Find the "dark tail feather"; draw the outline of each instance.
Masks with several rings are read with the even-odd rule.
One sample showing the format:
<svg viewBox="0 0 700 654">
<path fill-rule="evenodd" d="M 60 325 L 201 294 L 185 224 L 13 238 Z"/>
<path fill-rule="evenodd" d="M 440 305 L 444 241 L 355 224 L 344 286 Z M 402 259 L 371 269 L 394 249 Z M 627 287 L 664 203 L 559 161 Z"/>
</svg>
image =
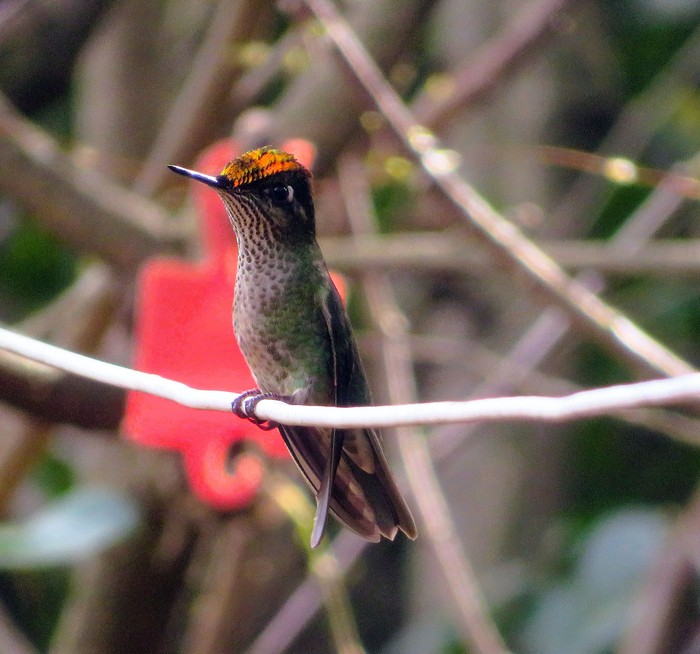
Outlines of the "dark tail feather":
<svg viewBox="0 0 700 654">
<path fill-rule="evenodd" d="M 315 549 L 321 540 L 325 529 L 331 497 L 337 470 L 341 457 L 345 432 L 342 430 L 334 430 L 331 439 L 331 449 L 326 466 L 317 498 L 317 507 L 311 539 L 311 547 Z"/>
<path fill-rule="evenodd" d="M 400 530 L 413 540 L 416 536 L 416 527 L 410 512 L 394 481 L 376 436 L 372 434 L 371 440 L 374 453 L 374 473 L 369 473 L 361 468 L 339 447 L 337 452 L 328 452 L 337 442 L 339 429 L 333 438 L 323 438 L 315 428 L 280 426 L 279 428 L 293 458 L 317 497 L 317 509 L 312 538 L 312 546 L 316 545 L 322 536 L 327 513 L 331 512 L 344 525 L 366 539 L 377 543 L 383 536 L 392 540 Z M 334 469 L 332 484 L 328 471 Z M 340 433 L 340 438 L 344 439 L 346 433 Z"/>
<path fill-rule="evenodd" d="M 373 478 L 372 482 L 368 482 L 365 487 L 365 492 L 378 517 L 378 525 L 384 536 L 393 539 L 399 529 L 407 537 L 413 541 L 417 536 L 417 529 L 411 512 L 393 477 L 376 432 L 369 430 L 372 435 L 370 439 L 375 453 L 375 475 L 366 475 Z M 386 521 L 388 528 L 386 533 L 379 519 L 379 513 L 387 516 Z M 384 507 L 383 511 L 378 507 Z M 393 532 L 393 536 L 388 535 Z"/>
</svg>

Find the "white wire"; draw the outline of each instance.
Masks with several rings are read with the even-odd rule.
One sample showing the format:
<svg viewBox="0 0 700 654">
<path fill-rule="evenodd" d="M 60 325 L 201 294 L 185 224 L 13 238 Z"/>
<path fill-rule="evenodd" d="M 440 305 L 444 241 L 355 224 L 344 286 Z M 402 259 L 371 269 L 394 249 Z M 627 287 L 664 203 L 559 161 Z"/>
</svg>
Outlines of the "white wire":
<svg viewBox="0 0 700 654">
<path fill-rule="evenodd" d="M 700 399 L 700 372 L 677 377 L 587 390 L 560 397 L 525 396 L 482 399 L 462 402 L 437 402 L 420 404 L 345 408 L 292 405 L 273 400 L 263 400 L 257 405 L 256 414 L 259 418 L 294 425 L 312 425 L 342 428 L 399 426 L 496 421 L 532 421 L 555 422 L 609 414 L 628 409 L 693 402 Z M 40 363 L 100 382 L 161 397 L 195 409 L 230 411 L 231 403 L 237 395 L 233 392 L 196 389 L 158 375 L 141 372 L 101 361 L 47 344 L 0 327 L 0 348 Z"/>
</svg>

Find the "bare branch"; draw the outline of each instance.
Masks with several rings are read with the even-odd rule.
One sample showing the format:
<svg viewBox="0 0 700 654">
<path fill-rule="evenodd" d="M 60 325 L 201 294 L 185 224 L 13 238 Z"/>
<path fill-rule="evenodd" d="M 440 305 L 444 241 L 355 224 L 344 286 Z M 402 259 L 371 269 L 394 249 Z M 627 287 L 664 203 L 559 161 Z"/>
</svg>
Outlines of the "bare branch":
<svg viewBox="0 0 700 654">
<path fill-rule="evenodd" d="M 420 121 L 437 131 L 459 112 L 464 111 L 498 86 L 504 76 L 527 61 L 527 56 L 548 36 L 553 32 L 552 28 L 556 23 L 556 15 L 570 5 L 574 4 L 574 0 L 540 0 L 536 2 L 525 3 L 522 8 L 512 20 L 499 34 L 470 56 L 463 68 L 454 74 L 452 93 L 441 102 L 435 102 L 426 91 L 418 96 L 411 107 Z"/>
<path fill-rule="evenodd" d="M 96 171 L 80 167 L 61 151 L 55 140 L 25 119 L 0 96 L 0 190 L 40 218 L 42 225 L 57 235 L 70 246 L 80 251 L 96 254 L 121 267 L 131 270 L 147 256 L 163 250 L 173 235 L 168 226 L 169 218 L 160 206 L 116 184 L 110 179 Z"/>
<path fill-rule="evenodd" d="M 288 649 L 293 641 L 319 611 L 322 605 L 323 597 L 319 592 L 318 581 L 311 573 L 285 601 L 278 612 L 269 622 L 247 649 L 245 654 L 280 654 Z M 335 575 L 337 579 L 342 579 L 368 546 L 368 542 L 361 539 L 344 529 L 335 539 L 329 547 L 337 564 Z"/>
<path fill-rule="evenodd" d="M 627 103 L 598 149 L 598 153 L 604 156 L 614 153 L 624 152 L 627 157 L 637 157 L 649 143 L 653 134 L 675 114 L 679 111 L 688 97 L 688 83 L 694 79 L 700 54 L 700 28 L 696 28 L 683 45 L 648 87 Z M 585 215 L 591 214 L 591 207 L 600 184 L 600 178 L 583 173 L 569 189 L 550 219 L 549 224 L 560 234 L 570 233 L 574 224 L 578 230 L 589 222 Z"/>
<path fill-rule="evenodd" d="M 66 422 L 86 428 L 108 429 L 117 427 L 123 413 L 124 393 L 119 389 L 38 365 L 26 359 L 20 359 L 10 352 L 0 350 L 0 399 L 26 412 L 35 420 L 47 423 Z M 119 284 L 115 282 L 108 266 L 95 262 L 84 267 L 72 285 L 49 304 L 20 323 L 14 328 L 34 337 L 51 340 L 64 347 L 94 351 L 113 317 L 119 296 Z"/>
<path fill-rule="evenodd" d="M 292 136 L 304 137 L 312 141 L 318 150 L 319 158 L 315 164 L 315 172 L 320 172 L 331 164 L 352 135 L 356 133 L 358 116 L 365 107 L 371 103 L 351 75 L 346 74 L 331 48 L 325 44 L 314 53 L 314 65 L 288 84 L 274 107 L 274 116 L 268 136 L 269 142 L 278 143 Z M 348 3 L 348 18 L 357 34 L 361 36 L 379 66 L 388 67 L 417 39 L 414 32 L 421 29 L 426 16 L 437 0 L 415 0 L 399 2 L 392 0 L 375 0 L 367 3 Z"/>
<path fill-rule="evenodd" d="M 490 616 L 477 581 L 475 571 L 460 542 L 455 524 L 424 436 L 415 429 L 405 427 L 397 430 L 399 449 L 407 473 L 407 477 L 433 550 L 453 599 L 465 639 L 481 654 L 505 654 L 507 648 Z M 400 310 L 388 277 L 379 273 L 366 272 L 363 276 L 363 283 L 373 318 L 382 336 L 382 350 L 385 366 L 385 382 L 392 402 L 416 402 L 418 395 L 408 335 L 406 318 Z M 359 160 L 349 157 L 341 168 L 340 181 L 353 230 L 356 234 L 376 231 L 376 221 L 371 208 L 370 191 Z"/>
<path fill-rule="evenodd" d="M 499 257 L 519 270 L 542 291 L 548 299 L 563 307 L 567 313 L 606 346 L 649 372 L 671 376 L 693 371 L 691 366 L 651 337 L 625 316 L 605 303 L 583 285 L 567 276 L 561 268 L 514 225 L 499 214 L 468 184 L 456 172 L 450 153 L 442 149 L 437 137 L 417 122 L 398 95 L 389 84 L 348 25 L 328 0 L 306 0 L 355 74 L 368 91 L 388 122 L 412 153 L 418 157 L 426 173 L 478 231 Z"/>
<path fill-rule="evenodd" d="M 384 270 L 406 269 L 428 271 L 450 271 L 462 273 L 485 274 L 493 270 L 493 257 L 479 248 L 475 239 L 446 232 L 426 232 L 376 235 L 324 237 L 318 240 L 329 266 L 343 270 L 364 270 L 368 268 Z M 564 268 L 573 270 L 590 269 L 602 274 L 628 276 L 651 274 L 658 276 L 697 276 L 700 272 L 700 241 L 692 239 L 655 240 L 632 251 L 625 243 L 613 238 L 612 242 L 589 240 L 542 241 L 538 245 Z"/>
<path fill-rule="evenodd" d="M 220 0 L 213 16 L 206 37 L 190 68 L 184 86 L 169 111 L 147 160 L 134 185 L 136 191 L 145 195 L 153 195 L 171 176 L 165 165 L 172 162 L 189 162 L 194 156 L 214 135 L 219 126 L 216 118 L 236 76 L 241 68 L 234 63 L 233 48 L 249 38 L 255 26 L 261 26 L 260 13 L 266 3 L 255 0 Z"/>
</svg>

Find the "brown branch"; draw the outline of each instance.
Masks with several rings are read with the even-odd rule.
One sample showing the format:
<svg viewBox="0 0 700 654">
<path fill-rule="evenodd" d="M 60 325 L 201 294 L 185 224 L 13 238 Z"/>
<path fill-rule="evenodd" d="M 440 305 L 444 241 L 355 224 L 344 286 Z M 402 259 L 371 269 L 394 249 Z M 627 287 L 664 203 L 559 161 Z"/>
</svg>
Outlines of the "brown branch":
<svg viewBox="0 0 700 654">
<path fill-rule="evenodd" d="M 364 92 L 351 75 L 347 75 L 330 48 L 325 43 L 316 41 L 318 49 L 310 54 L 314 65 L 288 84 L 275 107 L 275 117 L 269 133 L 269 143 L 280 143 L 286 138 L 298 136 L 312 140 L 320 156 L 315 165 L 315 171 L 320 172 L 331 164 L 357 129 L 358 115 L 370 104 Z M 421 27 L 427 13 L 436 0 L 376 0 L 363 4 L 351 4 L 348 19 L 371 53 L 375 61 L 383 68 L 389 67 L 406 49 L 415 31 Z"/>
<path fill-rule="evenodd" d="M 538 371 L 527 361 L 523 363 L 513 358 L 511 352 L 504 355 L 495 353 L 478 341 L 411 334 L 409 340 L 413 360 L 417 363 L 451 367 L 481 377 L 485 371 L 508 370 L 510 383 L 505 390 L 525 395 L 558 396 L 576 393 L 584 388 L 568 380 Z M 681 443 L 697 447 L 700 443 L 700 419 L 657 407 L 648 407 L 628 410 L 609 414 L 630 424 L 641 426 L 664 435 Z M 441 462 L 453 456 L 456 447 L 473 435 L 472 425 L 452 425 L 437 429 L 431 438 L 431 452 L 435 460 Z M 379 344 L 373 338 L 364 338 L 360 343 L 379 357 Z M 470 397 L 475 397 L 477 393 L 471 393 Z"/>
<path fill-rule="evenodd" d="M 436 185 L 476 229 L 497 256 L 513 267 L 540 290 L 546 299 L 562 307 L 568 315 L 610 350 L 626 359 L 648 374 L 678 375 L 692 371 L 691 366 L 643 331 L 621 313 L 608 305 L 583 285 L 567 276 L 560 267 L 517 228 L 494 210 L 478 193 L 455 172 L 435 136 L 419 125 L 400 98 L 389 84 L 348 25 L 328 0 L 305 0 L 319 19 L 352 70 L 370 94 L 388 122 L 412 153 L 419 158 L 425 171 Z"/>
<path fill-rule="evenodd" d="M 666 543 L 656 557 L 655 563 L 645 586 L 632 607 L 630 622 L 617 650 L 618 654 L 660 654 L 697 652 L 698 627 L 697 622 L 697 610 L 694 605 L 696 583 L 700 561 L 700 552 L 697 545 L 700 540 L 700 491 L 696 489 L 695 495 L 677 523 Z"/>
<path fill-rule="evenodd" d="M 161 207 L 118 185 L 100 173 L 79 166 L 63 153 L 54 139 L 22 117 L 0 96 L 0 191 L 30 211 L 43 227 L 55 234 L 70 247 L 80 252 L 102 256 L 108 261 L 131 272 L 140 261 L 174 243 L 176 234 L 168 226 L 169 218 Z"/>
<path fill-rule="evenodd" d="M 317 579 L 310 573 L 300 585 L 288 597 L 275 616 L 269 620 L 250 645 L 244 654 L 281 654 L 289 649 L 292 643 L 318 613 L 322 607 L 323 597 L 319 592 Z M 331 548 L 338 567 L 338 576 L 344 576 L 370 545 L 344 529 L 333 542 Z"/>
<path fill-rule="evenodd" d="M 0 360 L 0 388 L 2 388 L 2 400 L 29 414 L 35 419 L 56 423 L 69 423 L 80 427 L 98 429 L 112 429 L 117 427 L 122 418 L 125 399 L 124 391 L 113 386 L 99 383 L 72 375 L 45 375 L 39 372 L 19 371 L 14 374 L 8 370 L 4 360 L 6 355 L 1 355 Z"/>
<path fill-rule="evenodd" d="M 552 307 L 543 312 L 517 341 L 500 364 L 486 369 L 491 371 L 489 375 L 474 392 L 472 396 L 496 395 L 506 393 L 529 375 L 527 370 L 533 370 L 542 364 L 571 328 L 568 318 L 560 308 Z M 664 184 L 656 189 L 633 215 L 617 231 L 604 245 L 596 246 L 603 252 L 614 253 L 614 259 L 620 261 L 639 261 L 647 242 L 661 227 L 671 214 L 673 209 L 680 200 L 679 195 L 670 193 Z M 688 429 L 687 420 L 679 414 L 670 414 L 664 419 L 654 413 L 645 415 L 647 420 L 660 420 L 657 428 L 669 427 L 669 431 L 686 442 L 695 443 L 695 439 Z M 441 430 L 444 452 L 449 455 L 462 442 L 475 432 L 477 427 L 472 425 L 458 433 L 448 428 Z M 600 293 L 604 290 L 604 281 L 591 268 L 586 268 L 575 279 L 595 292 Z"/>
<path fill-rule="evenodd" d="M 479 248 L 479 242 L 470 236 L 446 232 L 399 233 L 384 235 L 323 237 L 319 241 L 328 265 L 341 270 L 359 270 L 370 268 L 379 270 L 406 269 L 434 272 L 447 271 L 479 275 L 493 272 L 494 258 Z M 700 241 L 692 240 L 661 240 L 653 241 L 632 252 L 626 247 L 604 241 L 582 240 L 542 241 L 538 245 L 563 268 L 571 270 L 590 269 L 606 275 L 633 276 L 645 275 L 664 276 L 697 276 L 700 272 Z"/>
<path fill-rule="evenodd" d="M 185 654 L 216 654 L 244 651 L 274 616 L 287 595 L 295 588 L 305 571 L 304 555 L 298 548 L 289 546 L 293 541 L 293 532 L 290 523 L 269 497 L 263 496 L 257 499 L 254 511 L 241 512 L 225 521 L 214 522 L 200 537 L 189 566 L 188 591 L 196 594 L 188 609 L 185 632 L 177 650 Z"/>
<path fill-rule="evenodd" d="M 416 428 L 397 428 L 396 432 L 400 451 L 414 499 L 418 505 L 424 527 L 451 593 L 464 637 L 479 654 L 505 654 L 508 650 L 495 625 L 490 618 L 478 585 L 473 567 L 463 550 L 424 437 Z M 396 302 L 390 281 L 386 276 L 376 273 L 364 273 L 363 285 L 373 319 L 382 334 L 382 352 L 385 368 L 385 382 L 392 403 L 398 404 L 416 402 L 418 397 L 407 329 L 407 321 Z M 341 170 L 341 186 L 353 230 L 356 234 L 369 233 L 374 229 L 368 185 L 362 174 L 362 168 L 357 160 L 347 159 Z"/>
<path fill-rule="evenodd" d="M 165 166 L 174 162 L 186 164 L 215 137 L 220 126 L 219 118 L 234 80 L 240 73 L 240 65 L 236 62 L 234 48 L 239 47 L 262 25 L 269 25 L 270 21 L 260 21 L 260 12 L 269 8 L 269 3 L 256 0 L 220 0 L 212 18 L 209 29 L 189 71 L 183 87 L 163 123 L 149 156 L 135 182 L 134 189 L 144 195 L 153 196 L 172 176 Z"/>
<path fill-rule="evenodd" d="M 123 390 L 27 361 L 6 351 L 0 351 L 0 399 L 25 412 L 37 421 L 48 423 L 68 423 L 85 428 L 108 429 L 117 427 L 122 417 L 125 396 Z M 105 266 L 94 264 L 85 268 L 71 287 L 45 308 L 17 327 L 24 332 L 45 338 L 49 336 L 58 343 L 74 349 L 93 350 L 109 324 L 119 298 L 118 289 Z"/>
<path fill-rule="evenodd" d="M 505 77 L 524 65 L 529 55 L 546 39 L 555 33 L 556 15 L 578 0 L 540 0 L 536 2 L 525 3 L 522 8 L 502 30 L 475 53 L 470 54 L 468 60 L 462 68 L 451 75 L 452 91 L 447 98 L 437 102 L 424 90 L 412 104 L 413 113 L 420 122 L 438 131 L 457 114 L 466 110 L 492 92 Z"/>
</svg>

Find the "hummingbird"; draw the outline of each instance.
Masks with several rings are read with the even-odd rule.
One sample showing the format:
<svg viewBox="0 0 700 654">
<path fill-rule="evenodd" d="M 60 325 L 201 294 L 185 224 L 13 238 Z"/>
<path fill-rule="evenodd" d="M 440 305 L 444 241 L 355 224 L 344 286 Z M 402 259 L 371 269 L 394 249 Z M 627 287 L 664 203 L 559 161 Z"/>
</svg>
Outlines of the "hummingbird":
<svg viewBox="0 0 700 654">
<path fill-rule="evenodd" d="M 315 548 L 322 539 L 329 512 L 350 530 L 375 543 L 383 537 L 393 541 L 399 530 L 412 540 L 417 534 L 413 517 L 393 478 L 376 430 L 367 428 L 339 429 L 268 424 L 255 417 L 255 404 L 268 397 L 292 403 L 344 407 L 369 405 L 372 399 L 347 314 L 317 244 L 311 173 L 292 155 L 267 146 L 247 152 L 228 163 L 219 176 L 212 176 L 177 166 L 168 166 L 172 171 L 212 187 L 222 199 L 237 239 L 238 253 L 233 312 L 234 335 L 258 387 L 240 394 L 232 405 L 234 413 L 265 428 L 278 428 L 292 457 L 316 497 L 316 510 L 310 545 Z"/>
</svg>

